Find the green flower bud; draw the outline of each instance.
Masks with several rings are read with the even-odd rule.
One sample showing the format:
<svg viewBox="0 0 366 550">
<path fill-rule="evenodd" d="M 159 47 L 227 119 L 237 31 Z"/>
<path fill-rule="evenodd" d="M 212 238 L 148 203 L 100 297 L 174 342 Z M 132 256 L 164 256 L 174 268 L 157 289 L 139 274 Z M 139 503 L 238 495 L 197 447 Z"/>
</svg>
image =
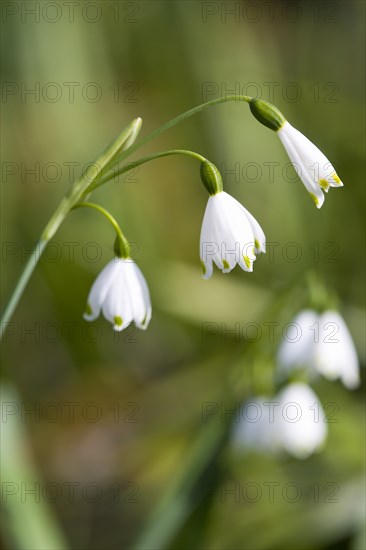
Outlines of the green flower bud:
<svg viewBox="0 0 366 550">
<path fill-rule="evenodd" d="M 219 171 L 215 165 L 209 161 L 201 162 L 200 171 L 201 179 L 205 187 L 210 195 L 215 195 L 223 191 L 223 184 L 221 175 Z"/>
<path fill-rule="evenodd" d="M 136 140 L 141 129 L 142 124 L 142 120 L 139 116 L 138 118 L 134 119 L 131 123 L 126 129 L 126 136 L 125 140 L 122 145 L 121 150 L 122 151 L 123 151 L 129 148 L 135 141 Z"/>
<path fill-rule="evenodd" d="M 261 123 L 272 130 L 277 131 L 282 127 L 286 120 L 282 114 L 275 106 L 268 102 L 262 100 L 254 99 L 249 102 L 250 109 L 255 118 Z"/>
</svg>

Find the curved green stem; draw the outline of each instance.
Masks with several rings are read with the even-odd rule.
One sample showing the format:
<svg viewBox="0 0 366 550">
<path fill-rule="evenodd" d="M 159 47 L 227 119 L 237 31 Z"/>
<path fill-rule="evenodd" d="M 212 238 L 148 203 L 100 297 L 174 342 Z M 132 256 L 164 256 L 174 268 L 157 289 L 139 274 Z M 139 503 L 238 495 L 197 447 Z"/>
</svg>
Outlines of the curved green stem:
<svg viewBox="0 0 366 550">
<path fill-rule="evenodd" d="M 117 221 L 106 209 L 99 205 L 94 203 L 88 202 L 81 202 L 83 203 L 78 203 L 72 207 L 71 211 L 72 210 L 85 207 L 93 209 L 101 213 L 110 223 L 113 227 L 116 233 L 117 243 L 115 250 L 118 256 L 125 258 L 128 258 L 130 255 L 130 248 L 129 243 L 122 231 Z"/>
<path fill-rule="evenodd" d="M 55 234 L 67 215 L 74 206 L 94 188 L 98 187 L 104 174 L 135 151 L 170 128 L 210 106 L 233 101 L 240 102 L 250 102 L 253 98 L 243 95 L 230 95 L 203 103 L 181 114 L 167 122 L 149 134 L 145 138 L 129 146 L 130 139 L 133 134 L 138 132 L 141 122 L 138 118 L 130 124 L 107 148 L 97 159 L 90 170 L 75 182 L 70 192 L 64 197 L 47 224 L 35 249 L 28 261 L 17 283 L 2 317 L 0 328 L 0 339 L 6 327 L 6 324 L 10 319 L 14 312 L 32 273 L 40 257 L 48 242 Z M 143 162 L 147 162 L 153 158 L 146 157 Z M 125 170 L 130 169 L 130 164 Z"/>
<path fill-rule="evenodd" d="M 92 191 L 113 179 L 124 173 L 150 161 L 164 157 L 177 154 L 189 156 L 196 159 L 201 162 L 207 162 L 207 159 L 201 155 L 192 151 L 179 149 L 175 149 L 157 153 L 146 157 L 143 157 L 135 161 L 129 163 L 123 166 L 119 169 L 111 173 L 107 173 L 104 178 L 101 179 L 96 182 L 90 187 L 89 186 L 88 192 Z"/>
<path fill-rule="evenodd" d="M 40 240 L 36 245 L 26 264 L 8 303 L 3 313 L 0 325 L 0 339 L 1 339 L 8 325 L 8 323 L 29 280 L 48 242 Z"/>
<path fill-rule="evenodd" d="M 187 118 L 194 115 L 208 107 L 223 103 L 235 101 L 238 102 L 245 102 L 249 103 L 254 98 L 244 95 L 236 95 L 229 95 L 212 100 L 199 105 L 185 112 L 170 120 L 143 138 L 127 149 L 115 159 L 117 161 L 110 164 L 110 168 L 150 141 L 159 136 L 164 132 Z"/>
</svg>

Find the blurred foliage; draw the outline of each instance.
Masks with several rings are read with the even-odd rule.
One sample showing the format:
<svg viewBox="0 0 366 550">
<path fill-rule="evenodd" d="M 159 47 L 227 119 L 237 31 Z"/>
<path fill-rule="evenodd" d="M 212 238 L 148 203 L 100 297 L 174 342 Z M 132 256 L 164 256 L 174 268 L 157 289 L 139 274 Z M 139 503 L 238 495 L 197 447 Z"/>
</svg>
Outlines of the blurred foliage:
<svg viewBox="0 0 366 550">
<path fill-rule="evenodd" d="M 157 160 L 95 192 L 94 199 L 111 210 L 136 248 L 136 258 L 149 283 L 153 304 L 153 319 L 146 334 L 131 329 L 117 336 L 103 318 L 90 326 L 81 317 L 91 282 L 112 255 L 113 234 L 103 219 L 91 212 L 73 212 L 48 248 L 19 305 L 2 347 L 3 377 L 18 390 L 25 429 L 43 482 L 62 488 L 60 499 L 46 499 L 45 526 L 52 511 L 72 549 L 141 548 L 364 549 L 362 525 L 364 453 L 362 389 L 349 393 L 337 383 L 319 382 L 315 389 L 323 403 L 337 403 L 337 423 L 330 423 L 326 449 L 307 461 L 236 454 L 227 443 L 230 422 L 203 423 L 202 408 L 205 402 L 229 404 L 247 397 L 252 387 L 253 359 L 268 339 L 263 323 L 277 321 L 270 304 L 309 269 L 314 269 L 339 296 L 340 308 L 350 328 L 364 366 L 364 224 L 364 81 L 364 2 L 274 2 L 270 10 L 266 2 L 205 2 L 165 1 L 97 2 L 99 12 L 83 11 L 78 2 L 71 22 L 66 3 L 59 2 L 61 17 L 55 22 L 54 2 L 4 2 L 2 69 L 2 251 L 3 269 L 2 304 L 8 298 L 29 251 L 70 183 L 69 171 L 75 162 L 75 177 L 136 115 L 143 118 L 142 136 L 184 110 L 226 92 L 257 93 L 274 102 L 295 126 L 322 148 L 335 166 L 346 187 L 328 192 L 323 210 L 317 211 L 300 181 L 287 171 L 288 159 L 277 137 L 254 120 L 245 104 L 215 106 L 174 128 L 144 148 L 141 155 L 169 148 L 187 148 L 205 155 L 222 169 L 226 190 L 243 203 L 261 223 L 274 252 L 257 259 L 253 275 L 236 270 L 229 276 L 216 272 L 210 282 L 200 279 L 199 233 L 207 196 L 194 160 L 179 157 Z M 237 324 L 262 323 L 263 336 L 255 345 L 224 332 Z M 262 489 L 261 499 L 239 498 L 222 490 L 239 484 L 240 490 L 251 483 Z M 284 299 L 281 320 L 290 321 L 290 313 L 306 305 L 300 292 L 288 305 Z M 303 494 L 297 502 L 289 502 L 282 492 L 287 483 L 298 484 Z M 19 503 L 19 530 L 32 496 Z M 100 499 L 82 493 L 89 483 L 101 489 Z M 279 484 L 273 503 L 269 500 L 266 482 Z M 4 518 L 4 540 L 9 548 L 18 548 L 8 537 L 9 526 Z M 205 339 L 205 323 L 214 323 L 217 331 Z M 301 253 L 295 262 L 288 243 L 295 243 Z M 39 20 L 25 10 L 41 9 Z M 75 415 L 70 417 L 67 403 L 75 403 Z M 39 97 L 23 91 L 39 87 Z M 75 482 L 74 500 L 66 489 Z M 335 486 L 337 502 L 327 499 Z M 276 163 L 272 178 L 267 162 Z M 301 92 L 295 102 L 291 94 L 295 89 Z M 76 83 L 71 101 L 69 83 Z M 61 89 L 58 101 L 51 99 Z"/>
</svg>

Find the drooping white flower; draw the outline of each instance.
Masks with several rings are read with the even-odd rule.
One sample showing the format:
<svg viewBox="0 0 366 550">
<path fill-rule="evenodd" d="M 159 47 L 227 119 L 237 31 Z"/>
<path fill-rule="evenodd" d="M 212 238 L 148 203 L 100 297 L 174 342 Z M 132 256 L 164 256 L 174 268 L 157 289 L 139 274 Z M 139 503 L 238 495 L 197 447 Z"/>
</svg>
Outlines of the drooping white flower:
<svg viewBox="0 0 366 550">
<path fill-rule="evenodd" d="M 253 451 L 266 454 L 270 453 L 277 454 L 285 452 L 301 459 L 306 458 L 323 445 L 327 435 L 327 428 L 323 409 L 315 393 L 305 383 L 292 383 L 287 386 L 274 398 L 258 397 L 247 401 L 243 406 L 240 421 L 233 425 L 232 441 L 235 448 L 242 451 Z"/>
<path fill-rule="evenodd" d="M 304 369 L 312 378 L 321 375 L 330 380 L 340 378 L 343 384 L 349 389 L 354 389 L 360 385 L 359 365 L 356 348 L 348 329 L 341 315 L 335 311 L 329 310 L 320 315 L 312 310 L 304 310 L 298 314 L 289 326 L 279 348 L 277 356 L 279 378 L 287 377 L 293 370 Z"/>
<path fill-rule="evenodd" d="M 277 133 L 286 150 L 289 157 L 294 167 L 316 205 L 318 209 L 323 205 L 324 199 L 323 191 L 328 192 L 330 187 L 341 187 L 343 184 L 337 174 L 333 166 L 325 156 L 311 141 L 295 128 L 286 120 Z"/>
<path fill-rule="evenodd" d="M 324 411 L 318 398 L 308 385 L 302 383 L 292 383 L 285 387 L 277 397 L 279 404 L 278 412 L 280 413 L 281 417 L 276 419 L 278 434 L 282 447 L 289 453 L 297 458 L 304 459 L 309 456 L 323 445 L 327 436 L 327 426 Z"/>
<path fill-rule="evenodd" d="M 314 365 L 317 371 L 328 379 L 333 380 L 339 378 L 348 389 L 355 389 L 360 385 L 359 364 L 356 349 L 350 333 L 343 319 L 338 312 L 332 310 L 328 310 L 321 315 L 319 319 L 319 341 L 315 343 L 314 350 Z"/>
<path fill-rule="evenodd" d="M 333 166 L 321 151 L 307 138 L 290 124 L 276 107 L 270 103 L 263 100 L 253 98 L 249 103 L 250 109 L 252 113 L 259 122 L 276 132 L 284 146 L 290 159 L 293 164 L 295 169 L 318 208 L 321 208 L 324 201 L 324 196 L 323 191 L 328 192 L 329 187 L 341 187 L 343 184 L 337 174 Z"/>
<path fill-rule="evenodd" d="M 151 318 L 151 305 L 149 292 L 147 284 L 139 268 L 131 258 L 125 259 L 117 257 L 107 264 L 98 276 L 91 288 L 84 317 L 87 321 L 92 321 L 98 317 L 101 311 L 107 320 L 113 324 L 114 330 L 121 331 L 128 327 L 131 322 L 135 323 L 136 327 L 145 330 L 147 327 Z"/>
<path fill-rule="evenodd" d="M 244 271 L 252 271 L 254 262 L 258 253 L 265 252 L 265 236 L 260 226 L 253 216 L 235 199 L 224 191 L 210 195 L 206 208 L 202 225 L 200 240 L 200 255 L 205 279 L 210 278 L 213 272 L 213 261 L 223 273 L 229 273 L 238 263 Z"/>
</svg>

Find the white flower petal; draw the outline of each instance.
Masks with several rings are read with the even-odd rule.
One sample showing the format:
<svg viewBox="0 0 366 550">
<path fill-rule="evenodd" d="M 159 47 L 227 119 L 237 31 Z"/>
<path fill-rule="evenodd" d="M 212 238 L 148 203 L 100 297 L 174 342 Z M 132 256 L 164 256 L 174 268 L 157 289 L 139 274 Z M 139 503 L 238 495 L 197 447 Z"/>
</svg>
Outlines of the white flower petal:
<svg viewBox="0 0 366 550">
<path fill-rule="evenodd" d="M 134 262 L 131 262 L 130 270 L 134 273 L 131 273 L 130 284 L 130 293 L 133 298 L 132 302 L 133 312 L 133 318 L 136 326 L 141 329 L 145 330 L 147 327 L 151 319 L 152 311 L 150 297 L 148 287 L 145 278 L 144 278 L 140 269 Z"/>
<path fill-rule="evenodd" d="M 319 325 L 314 325 L 319 321 L 317 312 L 310 310 L 303 310 L 285 327 L 284 336 L 277 354 L 278 372 L 282 378 L 289 375 L 293 370 L 300 369 L 305 369 L 310 372 L 313 367 L 314 346 L 316 337 L 319 330 Z"/>
<path fill-rule="evenodd" d="M 103 314 L 107 320 L 113 324 L 115 330 L 124 330 L 132 322 L 133 318 L 131 298 L 129 291 L 126 273 L 126 265 L 122 259 L 119 261 L 119 271 L 118 275 L 114 280 L 108 292 L 103 305 Z"/>
<path fill-rule="evenodd" d="M 107 264 L 100 273 L 93 284 L 89 293 L 87 304 L 87 310 L 83 315 L 84 319 L 91 321 L 95 320 L 99 315 L 104 301 L 110 287 L 114 279 L 118 274 L 118 263 L 115 258 Z"/>
<path fill-rule="evenodd" d="M 244 212 L 251 226 L 254 237 L 255 251 L 257 254 L 261 252 L 265 254 L 266 244 L 266 240 L 265 235 L 261 227 L 257 221 L 247 209 L 239 203 L 240 207 Z"/>
</svg>

